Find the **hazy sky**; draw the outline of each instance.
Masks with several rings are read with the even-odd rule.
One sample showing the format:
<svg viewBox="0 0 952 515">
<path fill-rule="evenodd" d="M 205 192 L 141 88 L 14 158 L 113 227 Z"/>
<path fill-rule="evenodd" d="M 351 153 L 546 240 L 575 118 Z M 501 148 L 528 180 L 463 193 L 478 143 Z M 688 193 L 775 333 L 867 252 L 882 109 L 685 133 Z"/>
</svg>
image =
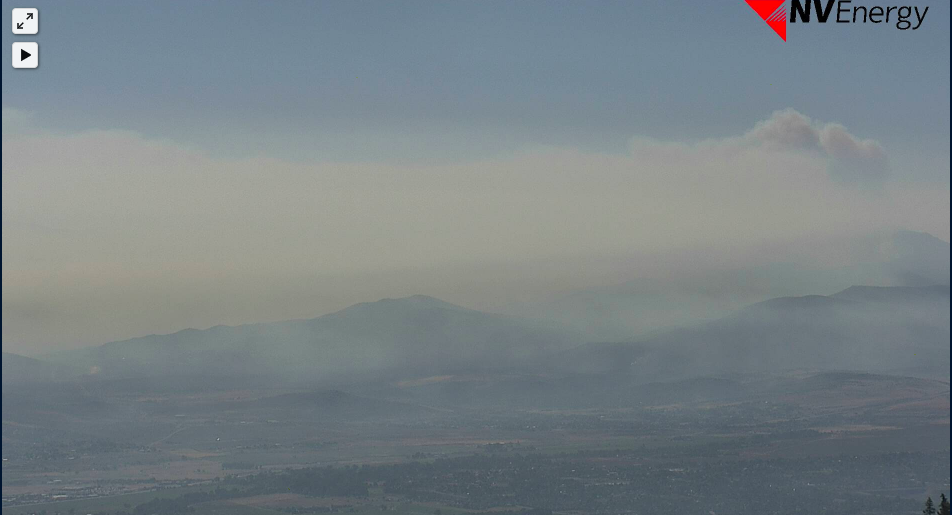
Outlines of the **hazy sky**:
<svg viewBox="0 0 952 515">
<path fill-rule="evenodd" d="M 14 71 L 3 51 L 3 349 L 28 353 L 192 327 L 315 316 L 358 301 L 424 292 L 478 308 L 637 275 L 616 263 L 700 249 L 731 258 L 763 245 L 907 227 L 949 239 L 949 8 L 946 2 L 917 2 L 930 10 L 919 31 L 899 31 L 892 25 L 796 25 L 783 43 L 742 0 L 709 2 L 99 2 L 39 2 L 41 34 L 15 37 L 4 30 L 5 49 L 15 40 L 40 42 L 40 69 Z M 22 3 L 3 2 L 3 27 L 10 27 L 10 9 Z"/>
</svg>

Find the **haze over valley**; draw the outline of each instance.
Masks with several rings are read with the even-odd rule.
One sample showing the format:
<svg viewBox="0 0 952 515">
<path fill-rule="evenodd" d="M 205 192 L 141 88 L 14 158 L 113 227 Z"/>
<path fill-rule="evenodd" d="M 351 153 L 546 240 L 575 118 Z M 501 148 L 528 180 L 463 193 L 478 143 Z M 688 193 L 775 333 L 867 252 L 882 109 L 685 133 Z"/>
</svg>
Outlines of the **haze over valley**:
<svg viewBox="0 0 952 515">
<path fill-rule="evenodd" d="M 793 468 L 803 489 L 834 459 L 849 481 L 831 483 L 796 501 L 809 510 L 837 501 L 869 514 L 914 507 L 920 497 L 947 486 L 949 446 L 949 244 L 925 234 L 901 232 L 890 235 L 904 253 L 878 253 L 856 264 L 826 268 L 781 264 L 746 270 L 711 271 L 688 282 L 631 280 L 608 290 L 586 290 L 503 313 L 482 312 L 423 295 L 369 301 L 311 319 L 182 330 L 31 357 L 3 353 L 4 468 L 7 474 L 4 510 L 12 513 L 125 506 L 141 511 L 161 508 L 261 512 L 313 509 L 395 509 L 415 513 L 429 505 L 468 510 L 597 510 L 622 514 L 627 506 L 668 507 L 668 471 L 683 470 L 694 499 L 712 511 L 761 512 L 768 499 L 736 504 L 731 488 L 694 477 L 715 463 L 740 476 L 751 466 Z M 525 472 L 506 468 L 516 462 L 555 471 L 561 466 L 584 466 L 608 452 L 613 464 L 580 477 L 573 496 L 540 499 L 537 485 L 461 498 L 451 492 L 459 468 L 488 467 L 512 481 Z M 427 489 L 396 481 L 390 468 L 406 462 L 429 463 Z M 592 497 L 588 492 L 606 474 L 631 478 Z M 647 497 L 629 486 L 636 470 L 639 482 L 661 488 Z M 802 293 L 811 284 L 822 293 L 758 299 L 773 292 Z M 289 496 L 274 497 L 286 481 L 301 482 Z M 883 493 L 895 482 L 913 482 L 895 495 Z M 149 500 L 148 492 L 167 492 L 168 504 Z M 600 340 L 609 329 L 625 334 L 629 339 Z M 348 464 L 361 464 L 361 478 L 348 477 Z M 857 277 L 869 281 L 826 294 Z M 385 485 L 381 491 L 362 487 L 368 482 Z M 860 489 L 850 480 L 870 481 Z"/>
<path fill-rule="evenodd" d="M 875 23 L 880 7 L 852 2 L 858 23 L 834 23 L 847 2 L 740 0 L 729 2 L 502 0 L 439 3 L 408 0 L 161 2 L 4 0 L 2 96 L 2 408 L 0 507 L 4 515 L 834 515 L 950 515 L 950 4 L 928 0 L 893 9 L 890 23 Z"/>
</svg>

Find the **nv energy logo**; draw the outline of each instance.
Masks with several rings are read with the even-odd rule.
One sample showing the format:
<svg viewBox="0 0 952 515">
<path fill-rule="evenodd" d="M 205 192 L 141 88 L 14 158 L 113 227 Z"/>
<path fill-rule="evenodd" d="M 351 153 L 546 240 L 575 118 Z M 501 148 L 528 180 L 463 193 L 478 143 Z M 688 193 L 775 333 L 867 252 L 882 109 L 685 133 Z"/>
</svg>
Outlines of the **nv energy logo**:
<svg viewBox="0 0 952 515">
<path fill-rule="evenodd" d="M 897 30 L 917 30 L 922 24 L 929 8 L 925 6 L 921 11 L 918 6 L 877 6 L 852 5 L 852 0 L 826 0 L 825 5 L 823 0 L 791 0 L 789 15 L 789 23 L 810 23 L 814 13 L 817 23 L 826 23 L 830 21 L 837 23 L 849 23 L 894 24 Z M 786 0 L 746 0 L 748 5 L 786 42 L 788 12 L 784 4 Z"/>
</svg>

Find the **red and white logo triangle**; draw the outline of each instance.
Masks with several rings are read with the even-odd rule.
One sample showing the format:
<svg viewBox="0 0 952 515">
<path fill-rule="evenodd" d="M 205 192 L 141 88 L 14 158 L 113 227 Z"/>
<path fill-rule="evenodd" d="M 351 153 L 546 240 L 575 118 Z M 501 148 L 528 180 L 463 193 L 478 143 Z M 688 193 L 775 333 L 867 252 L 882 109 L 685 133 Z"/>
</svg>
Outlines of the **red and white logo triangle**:
<svg viewBox="0 0 952 515">
<path fill-rule="evenodd" d="M 784 0 L 746 0 L 747 4 L 786 42 L 786 22 L 787 15 L 785 7 L 783 6 Z"/>
</svg>

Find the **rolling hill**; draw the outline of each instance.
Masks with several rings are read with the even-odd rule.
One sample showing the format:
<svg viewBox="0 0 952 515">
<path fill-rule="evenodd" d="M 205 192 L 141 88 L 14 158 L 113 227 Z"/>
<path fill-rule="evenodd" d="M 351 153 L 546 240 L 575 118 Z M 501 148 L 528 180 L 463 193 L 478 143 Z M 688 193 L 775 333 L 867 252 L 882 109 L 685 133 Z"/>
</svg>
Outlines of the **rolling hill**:
<svg viewBox="0 0 952 515">
<path fill-rule="evenodd" d="M 950 244 L 925 233 L 899 230 L 830 243 L 829 261 L 838 265 L 827 265 L 781 262 L 731 269 L 701 269 L 658 277 L 643 277 L 615 285 L 576 291 L 546 302 L 516 306 L 513 312 L 522 316 L 559 324 L 584 332 L 594 341 L 625 340 L 643 338 L 656 332 L 700 320 L 711 320 L 726 316 L 748 305 L 778 297 L 817 294 L 828 295 L 856 284 L 886 287 L 924 287 L 939 284 L 948 285 L 950 280 Z"/>
<path fill-rule="evenodd" d="M 931 286 L 927 287 L 852 287 L 831 296 L 782 297 L 755 304 L 724 318 L 664 332 L 639 342 L 650 349 L 638 367 L 645 373 L 683 377 L 700 374 L 732 372 L 768 372 L 793 369 L 888 371 L 944 370 L 947 375 L 949 361 L 949 286 Z"/>
<path fill-rule="evenodd" d="M 53 363 L 16 354 L 3 352 L 2 357 L 2 382 L 4 386 L 16 384 L 25 384 L 43 382 L 56 382 L 69 380 L 80 376 L 84 371 L 76 367 L 67 364 Z"/>
<path fill-rule="evenodd" d="M 549 352 L 577 345 L 581 340 L 510 317 L 467 309 L 431 297 L 417 296 L 358 304 L 337 312 L 312 319 L 229 327 L 219 326 L 204 330 L 189 329 L 167 335 L 154 335 L 106 344 L 98 347 L 54 354 L 49 357 L 55 362 L 79 364 L 103 377 L 208 376 L 267 376 L 290 381 L 312 381 L 322 379 L 348 379 L 362 373 L 386 374 L 390 370 L 414 373 L 434 373 L 461 368 L 500 368 Z"/>
</svg>

